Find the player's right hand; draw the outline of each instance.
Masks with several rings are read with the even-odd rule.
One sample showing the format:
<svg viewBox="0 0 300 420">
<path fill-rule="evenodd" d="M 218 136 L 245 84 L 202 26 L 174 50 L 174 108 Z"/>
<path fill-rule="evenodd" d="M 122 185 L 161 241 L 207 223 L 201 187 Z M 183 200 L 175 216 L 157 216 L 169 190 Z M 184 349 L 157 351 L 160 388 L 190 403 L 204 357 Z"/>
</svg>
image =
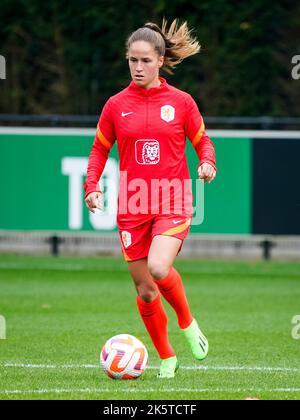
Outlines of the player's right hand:
<svg viewBox="0 0 300 420">
<path fill-rule="evenodd" d="M 90 212 L 95 213 L 95 209 L 103 210 L 102 199 L 102 193 L 100 192 L 91 192 L 85 199 L 85 201 L 86 205 Z"/>
</svg>

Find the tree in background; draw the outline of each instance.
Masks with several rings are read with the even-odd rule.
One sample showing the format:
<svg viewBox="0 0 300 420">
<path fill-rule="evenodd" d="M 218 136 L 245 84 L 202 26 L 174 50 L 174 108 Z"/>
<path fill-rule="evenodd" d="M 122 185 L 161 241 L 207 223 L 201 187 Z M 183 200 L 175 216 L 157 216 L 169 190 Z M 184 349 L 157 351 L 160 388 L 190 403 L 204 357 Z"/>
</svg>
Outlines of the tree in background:
<svg viewBox="0 0 300 420">
<path fill-rule="evenodd" d="M 178 68 L 173 76 L 166 76 L 169 82 L 191 93 L 197 101 L 202 111 L 207 115 L 227 116 L 231 115 L 250 116 L 268 115 L 273 116 L 300 116 L 300 104 L 299 99 L 300 83 L 291 79 L 291 57 L 300 52 L 300 7 L 297 2 L 290 0 L 253 0 L 249 3 L 230 0 L 188 0 L 119 1 L 115 0 L 81 1 L 52 0 L 48 2 L 33 0 L 2 0 L 0 11 L 0 53 L 7 58 L 7 79 L 0 82 L 0 113 L 63 114 L 99 114 L 104 103 L 108 97 L 127 86 L 130 80 L 125 54 L 125 38 L 137 28 L 150 20 L 160 23 L 164 15 L 170 21 L 175 18 L 188 21 L 202 45 L 202 53 L 188 59 Z"/>
</svg>

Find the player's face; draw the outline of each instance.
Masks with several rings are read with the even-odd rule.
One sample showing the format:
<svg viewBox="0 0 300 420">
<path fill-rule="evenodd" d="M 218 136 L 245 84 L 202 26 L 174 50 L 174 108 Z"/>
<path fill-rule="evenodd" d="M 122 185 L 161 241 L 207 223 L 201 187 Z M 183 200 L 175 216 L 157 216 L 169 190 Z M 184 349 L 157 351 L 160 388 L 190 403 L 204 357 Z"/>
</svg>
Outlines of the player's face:
<svg viewBox="0 0 300 420">
<path fill-rule="evenodd" d="M 148 89 L 159 85 L 159 69 L 163 66 L 164 58 L 163 56 L 159 56 L 152 45 L 150 43 L 143 41 L 135 41 L 130 47 L 128 53 L 129 66 L 132 78 L 135 83 L 139 86 Z"/>
</svg>

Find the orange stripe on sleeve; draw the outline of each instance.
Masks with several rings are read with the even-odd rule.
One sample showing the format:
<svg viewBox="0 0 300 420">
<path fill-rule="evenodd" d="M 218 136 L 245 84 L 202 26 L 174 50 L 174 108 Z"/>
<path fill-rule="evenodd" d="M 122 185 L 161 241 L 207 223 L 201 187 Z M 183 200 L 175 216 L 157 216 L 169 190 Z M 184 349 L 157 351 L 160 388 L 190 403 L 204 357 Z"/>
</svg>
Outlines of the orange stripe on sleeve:
<svg viewBox="0 0 300 420">
<path fill-rule="evenodd" d="M 197 146 L 201 139 L 205 131 L 205 125 L 203 119 L 202 122 L 201 126 L 199 130 L 192 141 L 192 144 L 194 148 Z"/>
<path fill-rule="evenodd" d="M 107 150 L 110 151 L 112 147 L 112 145 L 105 137 L 102 133 L 98 125 L 97 127 L 97 132 L 96 134 L 98 139 Z"/>
</svg>

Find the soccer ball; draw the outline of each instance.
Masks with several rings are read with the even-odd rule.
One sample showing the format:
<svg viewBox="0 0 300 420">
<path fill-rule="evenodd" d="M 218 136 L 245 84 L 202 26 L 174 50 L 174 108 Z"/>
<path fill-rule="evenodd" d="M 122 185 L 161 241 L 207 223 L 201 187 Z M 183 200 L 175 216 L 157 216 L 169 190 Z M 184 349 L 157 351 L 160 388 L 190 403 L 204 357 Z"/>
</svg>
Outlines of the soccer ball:
<svg viewBox="0 0 300 420">
<path fill-rule="evenodd" d="M 103 369 L 108 376 L 113 379 L 136 379 L 145 371 L 148 365 L 148 353 L 146 348 L 142 342 L 132 335 L 124 334 L 120 334 L 109 339 L 103 347 L 100 356 L 100 361 Z"/>
</svg>

